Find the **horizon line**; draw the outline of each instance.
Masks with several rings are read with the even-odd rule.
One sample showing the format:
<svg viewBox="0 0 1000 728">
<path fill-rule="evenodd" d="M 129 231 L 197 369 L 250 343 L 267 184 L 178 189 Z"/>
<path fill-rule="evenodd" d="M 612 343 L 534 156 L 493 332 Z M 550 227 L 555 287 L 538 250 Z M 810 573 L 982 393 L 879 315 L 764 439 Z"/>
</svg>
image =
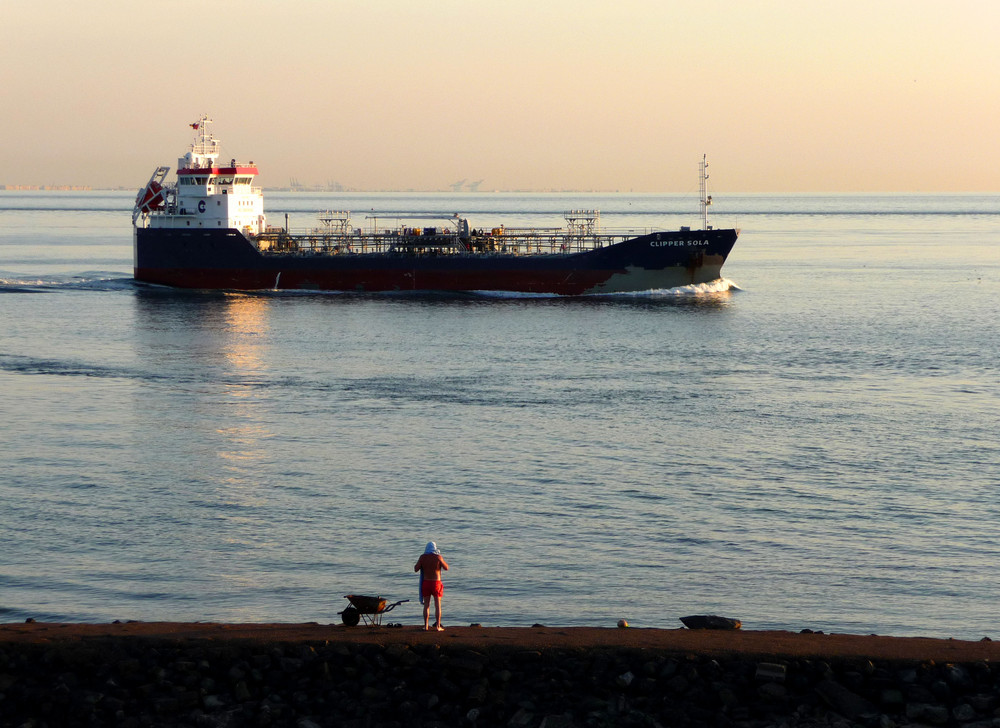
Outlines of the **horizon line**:
<svg viewBox="0 0 1000 728">
<path fill-rule="evenodd" d="M 285 192 L 299 194 L 441 194 L 472 197 L 499 194 L 610 194 L 665 195 L 697 198 L 697 194 L 683 191 L 658 191 L 613 189 L 537 188 L 518 188 L 466 191 L 456 191 L 439 188 L 347 188 L 337 189 L 318 187 L 261 186 L 262 190 L 269 192 Z M 1000 190 L 964 190 L 956 191 L 934 190 L 817 190 L 803 191 L 785 190 L 714 192 L 713 196 L 722 199 L 737 196 L 777 195 L 985 195 L 1000 195 Z M 140 189 L 126 186 L 98 186 L 75 184 L 0 184 L 0 192 L 128 192 Z"/>
</svg>

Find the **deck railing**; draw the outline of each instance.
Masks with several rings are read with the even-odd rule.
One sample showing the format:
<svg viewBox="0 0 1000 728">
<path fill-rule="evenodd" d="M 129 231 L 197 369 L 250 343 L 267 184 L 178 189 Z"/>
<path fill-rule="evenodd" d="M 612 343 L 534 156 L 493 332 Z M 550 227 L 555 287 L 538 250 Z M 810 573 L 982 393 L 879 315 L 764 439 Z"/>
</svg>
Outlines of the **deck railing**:
<svg viewBox="0 0 1000 728">
<path fill-rule="evenodd" d="M 260 250 L 272 254 L 285 254 L 289 255 L 397 253 L 401 255 L 565 254 L 583 252 L 609 246 L 652 231 L 631 230 L 590 234 L 571 234 L 563 230 L 547 229 L 543 230 L 505 229 L 499 234 L 486 233 L 463 238 L 452 232 L 446 231 L 433 235 L 405 235 L 396 230 L 377 232 L 356 230 L 345 233 L 333 233 L 323 230 L 292 232 L 273 229 L 252 238 Z"/>
</svg>

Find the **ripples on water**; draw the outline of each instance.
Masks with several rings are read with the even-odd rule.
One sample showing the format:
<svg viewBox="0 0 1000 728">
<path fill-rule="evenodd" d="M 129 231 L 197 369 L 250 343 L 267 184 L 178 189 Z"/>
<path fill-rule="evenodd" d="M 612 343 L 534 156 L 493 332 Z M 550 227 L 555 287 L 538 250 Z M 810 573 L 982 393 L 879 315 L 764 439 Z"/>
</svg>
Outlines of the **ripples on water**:
<svg viewBox="0 0 1000 728">
<path fill-rule="evenodd" d="M 437 540 L 454 568 L 446 580 L 445 619 L 453 623 L 598 625 L 679 626 L 677 616 L 705 612 L 740 617 L 748 627 L 979 637 L 993 633 L 997 546 L 1000 391 L 997 308 L 1000 268 L 997 198 L 956 196 L 736 198 L 720 223 L 744 228 L 721 285 L 581 299 L 472 295 L 238 294 L 171 291 L 132 283 L 128 195 L 0 195 L 0 369 L 5 558 L 0 619 L 337 621 L 346 592 L 416 599 L 412 565 L 427 539 Z M 544 225 L 578 203 L 559 196 L 399 196 L 336 201 L 332 206 L 391 210 L 479 208 L 482 217 Z M 587 199 L 611 225 L 688 225 L 680 198 L 621 196 Z M 275 196 L 271 211 L 302 213 L 331 205 L 306 196 Z M 392 616 L 413 623 L 420 611 L 414 602 Z"/>
</svg>

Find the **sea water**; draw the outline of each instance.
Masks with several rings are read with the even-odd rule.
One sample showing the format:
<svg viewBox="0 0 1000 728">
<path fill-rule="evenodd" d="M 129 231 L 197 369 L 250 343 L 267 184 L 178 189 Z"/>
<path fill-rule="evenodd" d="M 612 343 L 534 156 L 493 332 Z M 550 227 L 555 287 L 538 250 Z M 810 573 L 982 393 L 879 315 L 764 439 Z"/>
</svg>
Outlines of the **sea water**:
<svg viewBox="0 0 1000 728">
<path fill-rule="evenodd" d="M 626 295 L 573 298 L 484 295 L 191 292 L 135 284 L 131 278 L 131 192 L 5 192 L 0 201 L 0 620 L 338 622 L 346 594 L 380 595 L 402 603 L 386 621 L 420 622 L 414 563 L 428 540 L 436 540 L 452 568 L 445 576 L 445 625 L 614 625 L 621 617 L 638 627 L 679 627 L 681 615 L 712 614 L 739 618 L 749 628 L 1000 639 L 996 607 L 1000 586 L 1000 199 L 995 195 L 718 196 L 713 224 L 743 230 L 718 284 Z M 352 226 L 392 225 L 416 213 L 467 215 L 472 227 L 559 225 L 568 209 L 601 209 L 604 227 L 670 228 L 698 224 L 696 207 L 686 197 L 624 194 L 273 194 L 267 200 L 272 223 L 311 227 L 322 209 L 352 209 Z"/>
</svg>

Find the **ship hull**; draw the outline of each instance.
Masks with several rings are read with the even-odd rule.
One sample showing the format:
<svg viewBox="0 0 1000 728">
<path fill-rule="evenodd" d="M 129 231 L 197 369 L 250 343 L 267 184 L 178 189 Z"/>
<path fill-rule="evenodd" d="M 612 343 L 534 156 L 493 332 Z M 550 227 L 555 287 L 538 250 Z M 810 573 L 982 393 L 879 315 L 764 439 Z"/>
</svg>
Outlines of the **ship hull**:
<svg viewBox="0 0 1000 728">
<path fill-rule="evenodd" d="M 632 292 L 710 282 L 721 276 L 721 268 L 738 237 L 738 230 L 684 230 L 640 235 L 612 245 L 578 253 L 515 255 L 481 253 L 441 254 L 382 253 L 310 254 L 263 253 L 239 231 L 231 229 L 197 230 L 190 231 L 167 228 L 135 228 L 134 249 L 134 276 L 136 281 L 190 289 L 254 290 L 271 289 L 378 292 L 385 291 L 503 291 L 568 295 Z"/>
</svg>

